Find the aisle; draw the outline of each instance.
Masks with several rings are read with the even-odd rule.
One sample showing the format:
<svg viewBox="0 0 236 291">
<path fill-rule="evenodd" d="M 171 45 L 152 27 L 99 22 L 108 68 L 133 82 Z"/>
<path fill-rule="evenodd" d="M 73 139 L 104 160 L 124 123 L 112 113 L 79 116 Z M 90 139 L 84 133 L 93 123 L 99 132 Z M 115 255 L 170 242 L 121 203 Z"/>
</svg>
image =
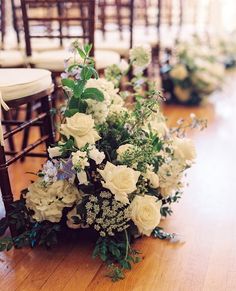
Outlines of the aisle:
<svg viewBox="0 0 236 291">
<path fill-rule="evenodd" d="M 161 223 L 168 230 L 179 234 L 179 242 L 174 243 L 147 238 L 136 241 L 135 248 L 142 250 L 143 262 L 135 266 L 133 271 L 127 273 L 126 279 L 114 284 L 105 277 L 106 271 L 99 261 L 91 259 L 92 241 L 85 241 L 81 239 L 77 245 L 71 241 L 66 245 L 60 246 L 52 251 L 48 251 L 39 249 L 35 251 L 27 250 L 16 250 L 8 253 L 0 254 L 0 290 L 20 290 L 24 291 L 41 290 L 50 290 L 54 291 L 67 290 L 96 290 L 139 291 L 178 291 L 204 290 L 209 291 L 236 290 L 236 186 L 235 182 L 236 146 L 236 125 L 235 121 L 236 109 L 236 75 L 231 74 L 226 82 L 224 90 L 214 96 L 215 107 L 210 104 L 197 110 L 178 107 L 169 107 L 164 109 L 172 124 L 181 116 L 185 116 L 194 111 L 199 115 L 208 117 L 209 121 L 208 129 L 201 133 L 194 133 L 198 154 L 197 163 L 189 173 L 188 179 L 190 186 L 186 189 L 184 197 L 181 202 L 177 205 L 173 216 Z M 14 180 L 14 189 L 18 190 L 27 183 L 22 179 L 23 172 L 32 170 L 32 160 L 29 160 L 23 167 L 19 164 L 10 171 Z M 33 164 L 34 169 L 39 168 L 42 161 Z"/>
</svg>

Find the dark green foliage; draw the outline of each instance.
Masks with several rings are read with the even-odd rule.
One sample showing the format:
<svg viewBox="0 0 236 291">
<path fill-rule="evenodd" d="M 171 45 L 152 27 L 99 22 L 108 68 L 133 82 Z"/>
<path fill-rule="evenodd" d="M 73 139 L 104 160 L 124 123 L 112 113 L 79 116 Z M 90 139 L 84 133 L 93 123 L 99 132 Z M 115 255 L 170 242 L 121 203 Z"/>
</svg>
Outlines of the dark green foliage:
<svg viewBox="0 0 236 291">
<path fill-rule="evenodd" d="M 12 205 L 12 211 L 9 212 L 6 218 L 1 219 L 0 224 L 1 236 L 3 236 L 8 227 L 13 226 L 18 234 L 16 237 L 4 237 L 0 239 L 0 251 L 9 251 L 12 247 L 21 248 L 27 246 L 34 248 L 39 245 L 43 245 L 48 248 L 52 247 L 53 245 L 57 244 L 57 236 L 60 229 L 60 224 L 54 224 L 48 221 L 46 221 L 39 223 L 33 220 L 28 210 L 25 205 L 24 199 L 23 198 L 18 201 L 15 201 Z"/>
<path fill-rule="evenodd" d="M 109 270 L 108 276 L 112 278 L 112 281 L 117 281 L 124 278 L 124 270 L 132 270 L 132 264 L 137 263 L 141 261 L 138 251 L 134 250 L 130 247 L 130 239 L 128 236 L 127 231 L 124 231 L 124 236 L 120 237 L 108 238 L 110 237 L 103 238 L 99 238 L 97 242 L 93 253 L 93 257 L 99 257 L 102 261 L 107 263 Z"/>
<path fill-rule="evenodd" d="M 164 240 L 166 239 L 169 240 L 173 239 L 175 236 L 175 234 L 171 234 L 164 231 L 163 228 L 159 227 L 157 227 L 153 230 L 152 235 L 153 237 L 158 238 Z"/>
</svg>

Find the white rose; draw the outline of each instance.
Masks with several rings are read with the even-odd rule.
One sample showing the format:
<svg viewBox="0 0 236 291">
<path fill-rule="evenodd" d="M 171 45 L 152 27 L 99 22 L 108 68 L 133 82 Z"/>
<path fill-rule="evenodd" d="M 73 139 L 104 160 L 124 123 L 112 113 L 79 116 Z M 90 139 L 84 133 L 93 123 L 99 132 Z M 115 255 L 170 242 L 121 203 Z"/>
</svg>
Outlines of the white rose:
<svg viewBox="0 0 236 291">
<path fill-rule="evenodd" d="M 132 169 L 122 165 L 116 166 L 112 164 L 109 162 L 107 162 L 105 167 L 104 170 L 98 170 L 105 182 L 102 182 L 103 186 L 103 187 L 108 189 L 115 195 L 115 199 L 125 204 L 129 203 L 128 194 L 132 193 L 133 192 L 137 189 L 136 185 L 138 181 L 140 174 L 141 173 Z"/>
<path fill-rule="evenodd" d="M 121 145 L 116 151 L 118 155 L 117 159 L 119 160 L 120 158 L 126 151 L 130 151 L 135 148 L 135 146 L 131 144 L 123 144 L 125 145 Z"/>
<path fill-rule="evenodd" d="M 105 156 L 104 152 L 100 152 L 97 148 L 93 147 L 89 152 L 89 155 L 90 159 L 94 160 L 97 165 L 101 164 L 105 158 Z"/>
<path fill-rule="evenodd" d="M 66 118 L 66 124 L 62 124 L 61 127 L 61 131 L 68 139 L 70 136 L 74 137 L 77 146 L 80 148 L 84 146 L 88 143 L 89 144 L 93 144 L 100 139 L 100 137 L 97 132 L 94 128 L 94 121 L 91 115 L 87 115 L 82 113 L 77 113 L 70 118 Z"/>
<path fill-rule="evenodd" d="M 172 69 L 170 73 L 170 76 L 175 79 L 182 80 L 186 79 L 188 76 L 188 72 L 186 68 L 183 64 L 179 64 L 175 65 Z"/>
<path fill-rule="evenodd" d="M 184 162 L 193 161 L 196 157 L 196 150 L 194 145 L 191 139 L 185 138 L 178 138 L 176 137 L 173 142 L 174 154 L 175 158 L 179 160 Z"/>
<path fill-rule="evenodd" d="M 155 189 L 159 187 L 159 178 L 157 174 L 152 171 L 149 170 L 148 169 L 144 175 L 145 178 L 149 180 L 150 184 L 150 187 L 154 189 Z"/>
<path fill-rule="evenodd" d="M 58 157 L 61 156 L 61 148 L 57 146 L 55 147 L 49 147 L 48 150 L 49 156 L 52 160 L 54 157 Z"/>
<path fill-rule="evenodd" d="M 143 234 L 147 236 L 150 236 L 155 227 L 157 227 L 160 222 L 161 218 L 160 210 L 162 205 L 161 201 L 157 202 L 157 198 L 153 196 L 145 195 L 143 196 L 136 196 L 133 200 L 130 205 L 131 214 L 131 218 L 141 234 Z"/>
</svg>

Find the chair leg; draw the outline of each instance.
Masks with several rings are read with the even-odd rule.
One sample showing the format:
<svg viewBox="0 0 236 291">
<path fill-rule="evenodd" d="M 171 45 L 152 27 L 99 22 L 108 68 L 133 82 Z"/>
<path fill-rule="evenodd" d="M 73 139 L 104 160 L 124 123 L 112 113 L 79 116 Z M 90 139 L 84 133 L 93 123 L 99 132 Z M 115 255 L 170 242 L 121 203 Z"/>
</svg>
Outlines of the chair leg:
<svg viewBox="0 0 236 291">
<path fill-rule="evenodd" d="M 13 196 L 10 184 L 10 181 L 8 171 L 8 167 L 4 164 L 6 164 L 6 160 L 4 148 L 3 146 L 0 146 L 0 188 L 4 205 L 6 213 L 6 215 L 8 214 L 11 209 L 12 211 Z M 14 225 L 11 225 L 10 228 L 11 233 L 12 237 L 16 236 L 17 234 L 16 227 L 15 229 Z"/>
<path fill-rule="evenodd" d="M 21 149 L 22 150 L 26 148 L 28 144 L 30 129 L 30 127 L 27 127 L 24 131 L 22 144 Z M 26 111 L 26 115 L 25 120 L 27 121 L 31 119 L 32 117 L 32 105 L 33 104 L 29 103 L 27 105 Z M 22 163 L 25 159 L 25 157 L 21 158 L 21 159 Z"/>
<path fill-rule="evenodd" d="M 53 124 L 53 119 L 51 115 L 52 103 L 51 96 L 47 96 L 42 99 L 42 112 L 46 112 L 47 114 L 46 118 L 44 118 L 43 123 L 43 129 L 45 134 L 49 135 L 49 137 L 47 141 L 46 142 L 46 146 L 48 147 L 53 144 L 55 143 L 55 134 Z"/>
<path fill-rule="evenodd" d="M 13 151 L 15 151 L 15 146 L 13 137 L 11 137 L 13 136 L 9 137 L 8 141 L 10 150 Z M 10 112 L 8 111 L 2 110 L 2 114 L 5 121 L 7 121 L 11 119 Z M 7 133 L 8 132 L 12 131 L 11 130 L 11 126 L 9 125 L 5 125 Z"/>
</svg>

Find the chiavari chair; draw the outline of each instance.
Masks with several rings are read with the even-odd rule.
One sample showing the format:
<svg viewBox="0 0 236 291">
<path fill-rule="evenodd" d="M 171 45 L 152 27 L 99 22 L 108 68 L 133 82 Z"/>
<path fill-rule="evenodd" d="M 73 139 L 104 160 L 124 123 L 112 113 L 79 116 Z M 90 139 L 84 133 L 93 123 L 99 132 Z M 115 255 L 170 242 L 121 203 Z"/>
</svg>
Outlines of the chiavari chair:
<svg viewBox="0 0 236 291">
<path fill-rule="evenodd" d="M 1 41 L 1 45 L 0 49 L 3 48 L 4 44 L 5 32 L 5 0 L 0 0 L 0 25 Z"/>
<path fill-rule="evenodd" d="M 133 34 L 134 12 L 134 0 L 98 0 L 98 22 L 96 34 L 96 48 L 100 50 L 103 49 L 108 49 L 118 53 L 123 57 L 127 57 L 129 50 L 133 45 Z M 102 38 L 99 34 L 100 30 L 102 33 Z"/>
<path fill-rule="evenodd" d="M 95 51 L 94 46 L 95 5 L 95 0 L 69 0 L 65 1 L 59 0 L 52 0 L 48 1 L 40 0 L 37 1 L 37 8 L 30 7 L 30 5 L 36 1 L 30 0 L 21 0 L 25 36 L 26 54 L 31 65 L 37 68 L 43 68 L 51 70 L 55 74 L 60 74 L 64 69 L 64 64 L 63 60 L 68 58 L 69 54 L 66 54 L 64 47 L 68 45 L 69 41 L 78 39 L 83 43 L 92 43 L 93 45 L 92 53 L 94 56 L 97 69 L 101 70 L 113 63 L 118 63 L 120 59 L 119 55 L 109 51 Z M 32 40 L 34 39 L 40 42 L 40 40 L 45 38 L 57 41 L 61 48 L 56 50 L 48 50 L 37 52 L 32 45 Z M 42 23 L 42 22 L 50 24 L 52 28 L 52 31 L 48 32 L 48 30 L 38 30 L 36 31 L 33 29 L 36 23 Z M 46 12 L 41 15 L 33 16 L 31 11 L 40 8 Z M 68 12 L 71 4 L 73 4 L 73 15 Z M 47 7 L 53 10 L 53 14 L 47 14 Z"/>
<path fill-rule="evenodd" d="M 10 165 L 11 165 L 23 157 L 31 156 L 32 157 L 44 157 L 48 156 L 44 153 L 37 152 L 37 153 L 31 151 L 43 143 L 45 143 L 47 147 L 54 142 L 54 134 L 51 116 L 50 117 L 51 103 L 51 95 L 53 92 L 54 87 L 52 82 L 51 73 L 50 71 L 39 69 L 26 69 L 17 68 L 13 69 L 0 69 L 0 105 L 6 110 L 10 108 L 13 109 L 26 104 L 38 102 L 41 106 L 41 112 L 37 116 L 25 121 L 13 120 L 3 120 L 1 125 L 9 125 L 14 126 L 14 128 L 4 133 L 0 123 L 0 187 L 4 205 L 7 214 L 12 208 L 13 196 L 8 169 Z M 32 126 L 36 126 L 41 128 L 42 133 L 41 137 L 21 150 L 17 151 L 8 150 L 4 143 L 4 141 L 15 135 L 23 130 Z M 12 227 L 11 231 L 13 236 L 15 234 L 15 230 Z"/>
</svg>

